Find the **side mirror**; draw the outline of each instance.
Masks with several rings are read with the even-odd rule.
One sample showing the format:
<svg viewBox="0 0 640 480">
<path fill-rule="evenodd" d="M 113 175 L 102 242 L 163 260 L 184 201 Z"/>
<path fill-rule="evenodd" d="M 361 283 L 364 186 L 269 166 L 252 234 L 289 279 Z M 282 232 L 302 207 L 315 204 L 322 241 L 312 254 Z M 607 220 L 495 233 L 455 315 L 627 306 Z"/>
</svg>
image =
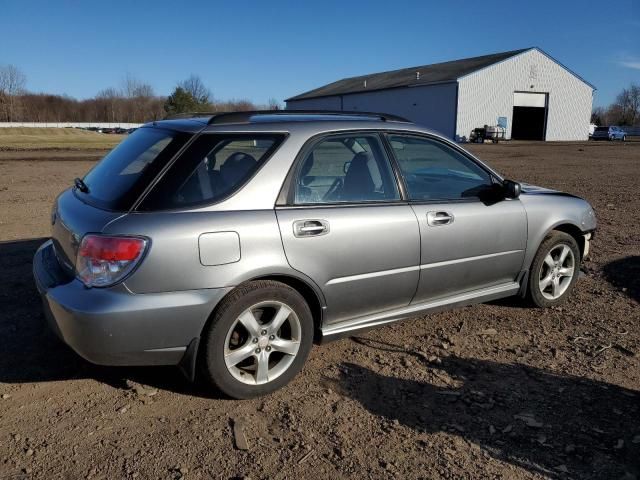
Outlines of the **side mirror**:
<svg viewBox="0 0 640 480">
<path fill-rule="evenodd" d="M 520 196 L 521 192 L 521 187 L 520 183 L 510 180 L 503 180 L 503 186 L 505 198 L 516 199 Z"/>
</svg>

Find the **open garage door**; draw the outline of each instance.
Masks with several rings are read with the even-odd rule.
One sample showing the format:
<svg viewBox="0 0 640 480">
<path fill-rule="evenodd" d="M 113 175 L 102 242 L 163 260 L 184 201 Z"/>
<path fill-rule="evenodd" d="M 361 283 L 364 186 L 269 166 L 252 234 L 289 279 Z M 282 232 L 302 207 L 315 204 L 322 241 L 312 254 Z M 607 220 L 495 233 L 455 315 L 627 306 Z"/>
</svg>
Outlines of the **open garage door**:
<svg viewBox="0 0 640 480">
<path fill-rule="evenodd" d="M 542 93 L 514 92 L 514 104 L 512 122 L 512 129 L 511 138 L 519 140 L 545 140 L 546 130 L 547 106 L 547 93 Z"/>
</svg>

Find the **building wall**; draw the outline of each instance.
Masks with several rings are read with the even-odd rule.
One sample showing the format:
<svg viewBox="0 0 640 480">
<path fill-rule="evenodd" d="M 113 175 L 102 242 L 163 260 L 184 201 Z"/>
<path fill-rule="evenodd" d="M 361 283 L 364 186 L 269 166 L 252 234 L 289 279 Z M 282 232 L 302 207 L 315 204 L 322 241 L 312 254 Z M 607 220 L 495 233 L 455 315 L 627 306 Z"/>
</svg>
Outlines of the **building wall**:
<svg viewBox="0 0 640 480">
<path fill-rule="evenodd" d="M 338 111 L 343 110 L 340 96 L 333 96 L 331 97 L 326 97 L 316 98 L 294 101 L 288 101 L 286 104 L 286 110 L 331 110 Z"/>
<path fill-rule="evenodd" d="M 342 95 L 342 103 L 339 96 L 293 101 L 287 102 L 287 109 L 294 110 L 314 109 L 356 111 L 364 111 L 394 114 L 437 131 L 450 138 L 454 137 L 456 121 L 456 83 L 448 83 L 425 86 L 410 87 Z"/>
<path fill-rule="evenodd" d="M 548 93 L 548 106 L 546 140 L 587 140 L 593 97 L 593 89 L 550 58 L 537 50 L 531 50 L 502 62 L 460 78 L 458 84 L 458 110 L 456 136 L 457 140 L 466 140 L 472 129 L 486 125 L 496 125 L 498 117 L 507 117 L 507 138 L 511 137 L 514 91 Z"/>
</svg>

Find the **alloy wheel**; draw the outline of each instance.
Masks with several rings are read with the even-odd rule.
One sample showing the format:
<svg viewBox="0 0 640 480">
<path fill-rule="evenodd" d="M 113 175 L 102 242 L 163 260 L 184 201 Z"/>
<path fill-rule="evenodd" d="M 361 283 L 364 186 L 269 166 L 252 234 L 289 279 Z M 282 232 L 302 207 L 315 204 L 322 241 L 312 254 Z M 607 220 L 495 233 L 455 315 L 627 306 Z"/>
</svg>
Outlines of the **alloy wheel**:
<svg viewBox="0 0 640 480">
<path fill-rule="evenodd" d="M 238 380 L 246 384 L 255 385 L 265 384 L 275 379 L 281 375 L 290 367 L 297 355 L 300 345 L 302 330 L 300 320 L 292 308 L 279 301 L 264 301 L 247 308 L 233 323 L 226 336 L 224 350 L 224 360 L 229 373 Z"/>
<path fill-rule="evenodd" d="M 558 244 L 553 247 L 545 257 L 540 269 L 539 276 L 539 287 L 540 291 L 545 298 L 549 300 L 555 300 L 561 297 L 569 287 L 575 274 L 576 266 L 574 255 L 572 250 L 567 244 Z"/>
</svg>

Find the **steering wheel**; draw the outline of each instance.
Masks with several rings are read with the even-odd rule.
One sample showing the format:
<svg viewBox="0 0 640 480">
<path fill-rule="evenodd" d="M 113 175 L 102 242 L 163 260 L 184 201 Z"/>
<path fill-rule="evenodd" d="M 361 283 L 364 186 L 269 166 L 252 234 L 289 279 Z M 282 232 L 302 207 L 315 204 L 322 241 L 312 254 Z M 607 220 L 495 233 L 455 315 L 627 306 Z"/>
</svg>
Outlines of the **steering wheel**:
<svg viewBox="0 0 640 480">
<path fill-rule="evenodd" d="M 331 197 L 342 187 L 343 183 L 343 182 L 342 178 L 338 177 L 337 176 L 333 182 L 330 187 L 327 191 L 322 198 L 323 201 L 327 201 L 332 199 Z"/>
</svg>

